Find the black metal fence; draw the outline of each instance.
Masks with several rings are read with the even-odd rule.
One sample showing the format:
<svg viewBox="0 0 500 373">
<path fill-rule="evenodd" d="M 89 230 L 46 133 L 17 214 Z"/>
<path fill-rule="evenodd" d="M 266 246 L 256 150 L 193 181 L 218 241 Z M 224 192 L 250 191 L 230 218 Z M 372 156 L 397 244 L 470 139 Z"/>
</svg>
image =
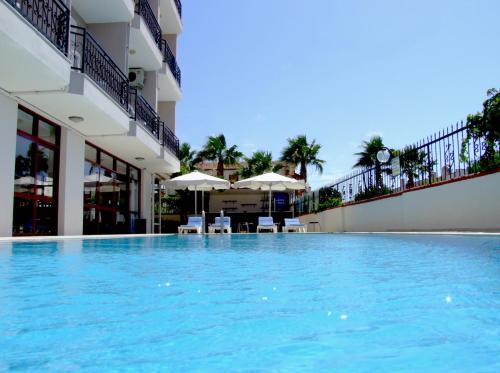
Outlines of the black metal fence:
<svg viewBox="0 0 500 373">
<path fill-rule="evenodd" d="M 175 4 L 180 18 L 182 18 L 182 5 L 180 0 L 175 0 Z"/>
<path fill-rule="evenodd" d="M 156 139 L 160 140 L 160 119 L 158 115 L 152 106 L 138 93 L 136 89 L 131 87 L 130 90 L 130 105 L 131 119 L 141 123 L 144 128 L 153 135 Z"/>
<path fill-rule="evenodd" d="M 180 155 L 179 150 L 179 140 L 177 137 L 170 128 L 168 128 L 166 124 L 163 122 L 161 122 L 161 142 L 164 147 L 165 148 L 170 151 L 171 151 L 178 159 Z"/>
<path fill-rule="evenodd" d="M 72 68 L 86 74 L 119 104 L 123 109 L 128 110 L 129 98 L 129 82 L 128 78 L 113 61 L 104 50 L 87 31 L 83 28 L 75 26 L 71 26 L 71 44 L 70 57 L 72 60 Z"/>
<path fill-rule="evenodd" d="M 181 71 L 177 63 L 176 59 L 169 46 L 166 40 L 162 39 L 161 44 L 162 42 L 162 46 L 161 48 L 163 56 L 163 60 L 169 67 L 174 77 L 179 85 L 180 88 L 181 84 Z"/>
<path fill-rule="evenodd" d="M 139 14 L 144 20 L 149 29 L 154 40 L 161 52 L 161 45 L 162 31 L 157 19 L 154 14 L 147 0 L 135 0 L 135 13 Z"/>
<path fill-rule="evenodd" d="M 163 147 L 173 153 L 178 159 L 179 155 L 179 141 L 177 137 L 160 118 L 160 117 L 155 110 L 135 88 L 130 87 L 130 118 L 141 124 L 146 130 L 158 140 Z"/>
<path fill-rule="evenodd" d="M 389 162 L 385 164 L 378 163 L 374 160 L 375 166 L 354 171 L 350 174 L 337 180 L 333 183 L 313 192 L 306 193 L 294 201 L 294 209 L 297 214 L 309 213 L 321 210 L 324 195 L 331 195 L 332 191 L 340 200 L 340 204 L 344 204 L 378 197 L 411 189 L 443 182 L 477 173 L 486 169 L 482 166 L 488 145 L 481 137 L 472 136 L 471 128 L 462 122 L 441 131 L 401 150 L 392 150 Z M 497 155 L 500 150 L 499 144 L 495 144 L 493 153 Z"/>
<path fill-rule="evenodd" d="M 6 0 L 10 5 L 41 33 L 59 50 L 66 55 L 68 51 L 68 44 L 70 11 L 61 0 Z"/>
</svg>

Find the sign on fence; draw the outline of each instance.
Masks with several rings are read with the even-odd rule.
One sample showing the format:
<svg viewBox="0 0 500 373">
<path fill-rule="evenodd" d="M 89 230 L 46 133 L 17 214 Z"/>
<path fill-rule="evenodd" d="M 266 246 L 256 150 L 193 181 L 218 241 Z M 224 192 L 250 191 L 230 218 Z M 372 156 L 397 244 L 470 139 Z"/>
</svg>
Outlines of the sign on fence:
<svg viewBox="0 0 500 373">
<path fill-rule="evenodd" d="M 394 157 L 391 162 L 391 166 L 392 174 L 393 176 L 397 176 L 400 175 L 401 171 L 400 166 L 400 158 L 398 157 Z"/>
</svg>

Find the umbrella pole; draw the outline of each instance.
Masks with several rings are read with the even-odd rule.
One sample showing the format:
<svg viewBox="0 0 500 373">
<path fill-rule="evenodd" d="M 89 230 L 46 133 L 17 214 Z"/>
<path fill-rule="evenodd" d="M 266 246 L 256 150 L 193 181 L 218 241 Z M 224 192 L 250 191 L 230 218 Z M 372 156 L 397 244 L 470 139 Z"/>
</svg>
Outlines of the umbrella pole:
<svg viewBox="0 0 500 373">
<path fill-rule="evenodd" d="M 202 190 L 202 211 L 204 211 L 204 190 Z"/>
<path fill-rule="evenodd" d="M 270 183 L 269 188 L 269 217 L 271 217 L 271 208 L 272 192 L 272 186 Z"/>
<path fill-rule="evenodd" d="M 197 187 L 195 184 L 195 216 L 197 216 Z"/>
</svg>

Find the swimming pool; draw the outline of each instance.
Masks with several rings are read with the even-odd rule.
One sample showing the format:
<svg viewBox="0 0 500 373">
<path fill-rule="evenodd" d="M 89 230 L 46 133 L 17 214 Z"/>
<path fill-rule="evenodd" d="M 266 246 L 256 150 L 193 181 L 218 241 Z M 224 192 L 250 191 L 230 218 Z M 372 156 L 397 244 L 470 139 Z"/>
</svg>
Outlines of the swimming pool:
<svg viewBox="0 0 500 373">
<path fill-rule="evenodd" d="M 59 371 L 80 369 L 88 371 L 313 371 L 430 371 L 500 372 L 500 236 L 376 235 L 325 234 L 295 235 L 259 235 L 159 237 L 24 243 L 0 243 L 0 370 Z"/>
</svg>

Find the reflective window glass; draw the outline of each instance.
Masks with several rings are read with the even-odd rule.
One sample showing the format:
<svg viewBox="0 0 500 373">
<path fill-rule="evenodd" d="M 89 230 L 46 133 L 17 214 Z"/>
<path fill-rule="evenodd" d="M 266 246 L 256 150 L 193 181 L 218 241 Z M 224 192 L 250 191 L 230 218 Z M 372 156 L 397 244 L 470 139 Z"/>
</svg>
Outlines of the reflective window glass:
<svg viewBox="0 0 500 373">
<path fill-rule="evenodd" d="M 116 160 L 116 172 L 119 174 L 126 175 L 127 171 L 127 165 L 123 162 L 119 160 Z"/>
<path fill-rule="evenodd" d="M 87 144 L 85 146 L 85 159 L 94 163 L 97 163 L 97 149 Z"/>
<path fill-rule="evenodd" d="M 15 177 L 14 188 L 16 193 L 33 193 L 34 181 L 35 183 L 34 175 L 35 157 L 37 148 L 35 143 L 23 137 L 18 135 L 16 141 Z"/>
<path fill-rule="evenodd" d="M 36 185 L 36 194 L 38 195 L 52 197 L 54 188 L 54 178 L 55 156 L 55 152 L 51 149 L 42 146 L 38 146 L 37 156 L 38 158 L 37 162 Z"/>
<path fill-rule="evenodd" d="M 50 143 L 55 144 L 56 142 L 56 135 L 57 131 L 56 127 L 52 125 L 41 120 L 39 120 L 38 129 L 38 137 L 43 140 Z"/>
<path fill-rule="evenodd" d="M 99 182 L 101 172 L 99 167 L 85 160 L 84 167 L 84 203 L 89 204 L 96 204 L 97 200 L 97 186 Z"/>
<path fill-rule="evenodd" d="M 30 114 L 26 113 L 25 111 L 19 110 L 18 111 L 17 128 L 31 135 L 33 134 L 33 127 L 34 117 Z"/>
<path fill-rule="evenodd" d="M 113 163 L 113 157 L 112 157 L 106 153 L 105 153 L 101 151 L 100 154 L 100 165 L 110 170 L 114 170 Z"/>
</svg>

